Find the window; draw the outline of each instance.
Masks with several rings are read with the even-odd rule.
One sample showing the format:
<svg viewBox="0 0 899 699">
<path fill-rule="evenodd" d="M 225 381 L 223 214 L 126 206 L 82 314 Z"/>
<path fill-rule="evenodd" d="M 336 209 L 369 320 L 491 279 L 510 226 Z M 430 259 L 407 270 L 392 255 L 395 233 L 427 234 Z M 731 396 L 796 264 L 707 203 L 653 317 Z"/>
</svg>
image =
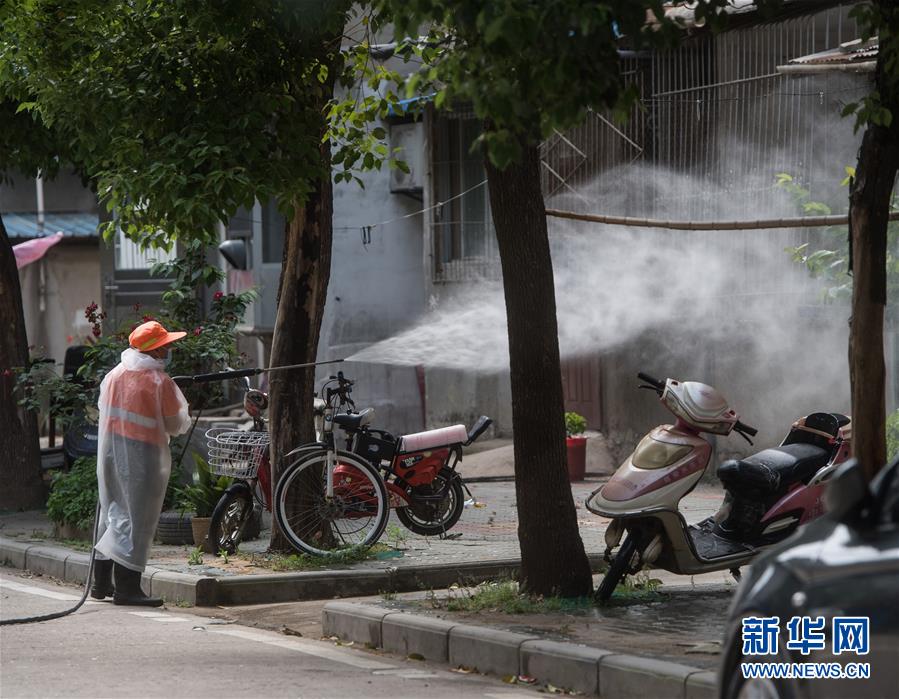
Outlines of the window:
<svg viewBox="0 0 899 699">
<path fill-rule="evenodd" d="M 432 235 L 435 266 L 435 281 L 457 281 L 485 276 L 495 277 L 499 266 L 482 155 L 478 150 L 472 152 L 471 147 L 481 131 L 481 122 L 469 113 L 440 114 L 435 120 L 434 137 L 434 195 L 436 202 L 444 202 L 435 209 L 432 222 Z"/>
<path fill-rule="evenodd" d="M 254 239 L 261 242 L 262 264 L 281 264 L 287 223 L 284 216 L 279 212 L 275 201 L 271 200 L 263 204 L 257 203 L 251 210 L 241 206 L 228 223 L 228 238 L 245 238 L 249 241 Z M 256 255 L 260 252 L 259 248 L 255 247 Z"/>
</svg>

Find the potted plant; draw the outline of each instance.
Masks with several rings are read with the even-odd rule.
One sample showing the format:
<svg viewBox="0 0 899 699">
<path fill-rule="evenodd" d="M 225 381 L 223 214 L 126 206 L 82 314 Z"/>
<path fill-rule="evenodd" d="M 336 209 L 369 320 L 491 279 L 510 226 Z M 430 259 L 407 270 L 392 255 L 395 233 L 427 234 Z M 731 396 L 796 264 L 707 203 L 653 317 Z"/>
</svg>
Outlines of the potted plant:
<svg viewBox="0 0 899 699">
<path fill-rule="evenodd" d="M 586 419 L 578 413 L 566 411 L 565 416 L 567 457 L 569 480 L 573 482 L 583 480 L 586 472 L 586 448 L 587 438 L 582 435 L 586 429 Z"/>
<path fill-rule="evenodd" d="M 208 531 L 213 510 L 225 491 L 233 482 L 232 478 L 213 474 L 206 460 L 201 455 L 194 453 L 194 460 L 196 467 L 196 473 L 192 483 L 177 489 L 179 506 L 183 512 L 193 512 L 191 523 L 193 534 L 194 544 L 209 553 L 215 553 L 208 541 Z"/>
</svg>

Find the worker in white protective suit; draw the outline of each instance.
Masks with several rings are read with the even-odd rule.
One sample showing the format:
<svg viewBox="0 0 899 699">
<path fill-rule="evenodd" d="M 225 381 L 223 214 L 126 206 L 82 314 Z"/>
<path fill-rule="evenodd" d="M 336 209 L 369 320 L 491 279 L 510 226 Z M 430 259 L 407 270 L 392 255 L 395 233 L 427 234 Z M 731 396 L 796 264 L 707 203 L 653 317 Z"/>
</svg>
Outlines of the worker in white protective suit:
<svg viewBox="0 0 899 699">
<path fill-rule="evenodd" d="M 112 595 L 114 604 L 149 606 L 161 606 L 162 599 L 148 597 L 141 588 L 141 574 L 145 568 L 171 471 L 169 438 L 186 432 L 190 424 L 187 402 L 178 387 L 165 371 L 170 343 L 185 336 L 185 332 L 168 332 L 159 322 L 151 321 L 138 326 L 129 337 L 130 348 L 121 353 L 121 362 L 106 375 L 100 387 L 97 473 L 101 506 L 91 596 L 99 600 Z"/>
</svg>

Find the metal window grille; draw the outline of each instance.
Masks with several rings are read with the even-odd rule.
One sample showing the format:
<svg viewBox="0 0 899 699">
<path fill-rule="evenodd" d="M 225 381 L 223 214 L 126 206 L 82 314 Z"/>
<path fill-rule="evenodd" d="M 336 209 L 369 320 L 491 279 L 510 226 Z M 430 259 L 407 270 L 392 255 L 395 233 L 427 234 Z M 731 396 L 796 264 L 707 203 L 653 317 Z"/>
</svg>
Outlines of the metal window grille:
<svg viewBox="0 0 899 699">
<path fill-rule="evenodd" d="M 840 184 L 844 166 L 854 164 L 856 145 L 852 135 L 852 120 L 839 117 L 844 105 L 863 96 L 870 88 L 868 76 L 842 73 L 793 76 L 779 74 L 776 68 L 794 58 L 829 49 L 859 36 L 846 5 L 808 16 L 729 31 L 717 36 L 701 35 L 676 50 L 623 59 L 621 69 L 626 80 L 638 87 L 643 105 L 634 107 L 625 123 L 616 123 L 608 113 L 590 112 L 581 125 L 550 137 L 542 146 L 543 185 L 548 207 L 587 213 L 703 220 L 758 217 L 760 211 L 784 210 L 784 193 L 775 183 L 776 173 L 789 172 L 818 202 L 848 201 Z M 439 207 L 432 221 L 435 282 L 498 277 L 499 264 L 485 187 Z M 446 201 L 485 177 L 480 157 L 466 151 L 480 127 L 472 113 L 439 114 L 435 122 L 434 173 L 436 201 Z M 827 234 L 813 229 L 711 234 L 717 245 L 735 254 L 766 237 L 782 247 L 795 246 Z M 747 294 L 760 287 L 759 271 L 747 264 L 736 276 L 734 294 Z M 647 168 L 690 178 L 691 187 L 674 190 L 656 178 L 646 177 Z M 708 243 L 710 233 L 662 232 L 685 247 Z M 812 285 L 776 288 L 770 294 L 795 294 L 808 302 Z M 551 232 L 558 234 L 566 224 L 550 219 Z M 835 143 L 848 144 L 842 151 L 833 147 Z"/>
</svg>

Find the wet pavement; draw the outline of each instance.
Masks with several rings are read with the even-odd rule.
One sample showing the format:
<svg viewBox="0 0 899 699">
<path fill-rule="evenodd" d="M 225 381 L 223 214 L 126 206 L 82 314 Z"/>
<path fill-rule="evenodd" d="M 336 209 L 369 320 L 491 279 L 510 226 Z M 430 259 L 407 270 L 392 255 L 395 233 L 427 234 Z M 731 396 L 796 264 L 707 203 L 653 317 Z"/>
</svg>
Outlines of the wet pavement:
<svg viewBox="0 0 899 699">
<path fill-rule="evenodd" d="M 565 641 L 617 652 L 646 656 L 707 669 L 715 669 L 719 662 L 728 607 L 737 585 L 727 573 L 715 573 L 688 579 L 653 570 L 651 576 L 662 581 L 655 593 L 629 599 L 618 596 L 613 605 L 602 608 L 590 605 L 558 611 L 515 614 L 496 609 L 479 610 L 475 612 L 448 611 L 445 607 L 446 598 L 464 594 L 457 590 L 420 593 L 366 599 L 365 603 L 463 623 L 470 623 L 525 634 L 534 634 L 549 640 Z M 593 586 L 597 586 L 602 576 L 596 576 Z"/>
</svg>

